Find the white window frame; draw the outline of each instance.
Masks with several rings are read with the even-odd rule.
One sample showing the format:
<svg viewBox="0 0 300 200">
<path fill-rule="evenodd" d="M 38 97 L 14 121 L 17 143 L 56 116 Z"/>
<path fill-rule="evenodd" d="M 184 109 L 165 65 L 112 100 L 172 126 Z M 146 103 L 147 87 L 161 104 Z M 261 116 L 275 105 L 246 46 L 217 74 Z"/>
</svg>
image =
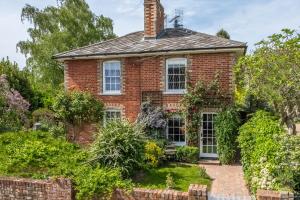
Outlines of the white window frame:
<svg viewBox="0 0 300 200">
<path fill-rule="evenodd" d="M 187 135 L 186 130 L 186 121 L 184 117 L 178 114 L 173 114 L 175 115 L 171 115 L 170 118 L 180 118 L 183 122 L 184 120 L 185 135 L 184 133 L 185 137 L 184 142 L 176 142 L 172 141 L 172 143 L 173 143 L 177 146 L 185 146 L 186 144 Z M 169 140 L 169 120 L 167 124 L 166 135 L 168 142 Z"/>
<path fill-rule="evenodd" d="M 103 62 L 102 67 L 103 68 L 102 73 L 102 84 L 103 86 L 102 87 L 104 96 L 105 95 L 121 95 L 122 85 L 122 68 L 121 61 L 117 60 L 109 60 L 111 61 L 107 61 Z M 110 91 L 112 90 L 106 90 L 106 77 L 105 72 L 106 66 L 104 66 L 108 63 L 119 63 L 120 71 L 120 90 Z"/>
<path fill-rule="evenodd" d="M 103 116 L 104 126 L 107 122 L 107 117 L 106 116 L 107 112 L 120 112 L 120 119 L 122 119 L 122 110 L 120 109 L 105 109 L 104 112 L 104 118 Z"/>
<path fill-rule="evenodd" d="M 166 77 L 165 75 L 166 81 L 165 80 L 166 86 L 166 94 L 182 94 L 186 93 L 187 89 L 187 83 L 186 85 L 187 79 L 186 75 L 187 67 L 187 58 L 171 58 L 166 60 Z M 169 89 L 169 75 L 168 71 L 169 67 L 169 64 L 184 64 L 185 66 L 185 89 Z"/>
</svg>

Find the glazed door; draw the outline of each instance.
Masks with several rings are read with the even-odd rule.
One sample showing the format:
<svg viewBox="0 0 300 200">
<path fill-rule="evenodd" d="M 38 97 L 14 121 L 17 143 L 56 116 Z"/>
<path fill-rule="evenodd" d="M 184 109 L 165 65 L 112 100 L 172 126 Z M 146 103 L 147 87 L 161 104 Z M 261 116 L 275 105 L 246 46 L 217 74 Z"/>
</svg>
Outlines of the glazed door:
<svg viewBox="0 0 300 200">
<path fill-rule="evenodd" d="M 201 127 L 200 134 L 200 157 L 215 158 L 219 157 L 218 156 L 217 151 L 217 144 L 215 131 L 214 124 L 216 113 L 202 113 Z"/>
</svg>

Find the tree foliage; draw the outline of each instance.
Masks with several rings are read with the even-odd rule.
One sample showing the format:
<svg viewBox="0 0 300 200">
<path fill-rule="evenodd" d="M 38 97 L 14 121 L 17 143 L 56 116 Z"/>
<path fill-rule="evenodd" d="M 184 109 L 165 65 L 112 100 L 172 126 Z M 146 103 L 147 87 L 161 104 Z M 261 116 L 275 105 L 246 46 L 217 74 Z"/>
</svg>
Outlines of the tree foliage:
<svg viewBox="0 0 300 200">
<path fill-rule="evenodd" d="M 270 36 L 267 39 L 257 43 L 257 48 L 252 55 L 245 56 L 239 60 L 239 62 L 235 68 L 235 74 L 238 90 L 244 90 L 248 93 L 257 97 L 262 100 L 266 101 L 278 115 L 280 115 L 282 123 L 285 123 L 291 132 L 295 133 L 295 121 L 300 115 L 300 34 L 295 31 L 296 30 L 283 29 L 281 33 Z"/>
<path fill-rule="evenodd" d="M 63 80 L 63 66 L 55 60 L 52 59 L 52 56 L 58 53 L 115 37 L 113 30 L 112 20 L 102 15 L 98 16 L 91 11 L 87 3 L 83 0 L 59 0 L 60 3 L 57 7 L 53 6 L 49 6 L 43 9 L 39 9 L 28 4 L 22 9 L 21 19 L 34 25 L 27 30 L 30 39 L 18 42 L 17 47 L 21 52 L 27 56 L 27 67 L 33 74 L 35 83 L 40 83 L 44 89 L 46 83 L 49 87 L 58 86 Z"/>
<path fill-rule="evenodd" d="M 230 36 L 228 32 L 222 28 L 222 29 L 219 30 L 216 34 L 216 36 L 221 37 L 226 39 L 230 39 Z"/>
</svg>

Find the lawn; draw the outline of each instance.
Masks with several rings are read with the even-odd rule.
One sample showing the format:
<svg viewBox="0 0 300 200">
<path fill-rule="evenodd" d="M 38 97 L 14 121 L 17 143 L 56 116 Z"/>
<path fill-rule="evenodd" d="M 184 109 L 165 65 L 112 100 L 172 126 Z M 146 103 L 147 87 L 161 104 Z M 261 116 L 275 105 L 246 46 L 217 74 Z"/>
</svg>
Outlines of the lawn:
<svg viewBox="0 0 300 200">
<path fill-rule="evenodd" d="M 181 191 L 188 191 L 189 184 L 199 184 L 206 185 L 210 188 L 212 180 L 206 173 L 204 169 L 196 165 L 191 165 L 176 163 L 172 163 L 165 166 L 160 167 L 156 169 L 150 169 L 146 171 L 141 172 L 134 177 L 134 181 L 138 187 L 152 189 L 166 189 L 166 176 L 170 173 L 174 179 L 175 185 L 175 189 Z"/>
</svg>

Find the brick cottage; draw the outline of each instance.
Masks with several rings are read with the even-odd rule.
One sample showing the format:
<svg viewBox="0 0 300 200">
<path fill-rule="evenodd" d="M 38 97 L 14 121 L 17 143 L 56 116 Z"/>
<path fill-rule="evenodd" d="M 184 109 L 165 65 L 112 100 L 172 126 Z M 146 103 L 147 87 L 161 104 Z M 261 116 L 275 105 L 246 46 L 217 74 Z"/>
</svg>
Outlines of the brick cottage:
<svg viewBox="0 0 300 200">
<path fill-rule="evenodd" d="M 194 84 L 199 80 L 206 82 L 213 80 L 216 73 L 219 73 L 222 90 L 233 100 L 233 66 L 239 56 L 244 54 L 247 48 L 245 43 L 226 39 L 186 29 L 181 27 L 165 28 L 164 23 L 165 16 L 164 9 L 159 0 L 144 0 L 144 31 L 134 32 L 124 36 L 61 53 L 54 56 L 58 60 L 64 63 L 65 81 L 66 90 L 78 90 L 87 91 L 103 101 L 106 109 L 105 120 L 116 118 L 125 118 L 132 122 L 136 120 L 140 109 L 141 102 L 150 98 L 165 109 L 175 111 L 180 108 L 180 101 L 187 89 L 187 81 Z M 217 157 L 215 137 L 213 127 L 213 120 L 218 108 L 206 108 L 202 113 L 202 127 L 199 133 L 201 137 L 200 148 L 202 157 Z M 186 141 L 184 128 L 185 121 L 182 116 L 175 114 L 169 118 L 166 134 L 168 139 L 178 145 L 185 145 Z M 91 134 L 83 134 L 80 140 L 90 140 Z"/>
</svg>

